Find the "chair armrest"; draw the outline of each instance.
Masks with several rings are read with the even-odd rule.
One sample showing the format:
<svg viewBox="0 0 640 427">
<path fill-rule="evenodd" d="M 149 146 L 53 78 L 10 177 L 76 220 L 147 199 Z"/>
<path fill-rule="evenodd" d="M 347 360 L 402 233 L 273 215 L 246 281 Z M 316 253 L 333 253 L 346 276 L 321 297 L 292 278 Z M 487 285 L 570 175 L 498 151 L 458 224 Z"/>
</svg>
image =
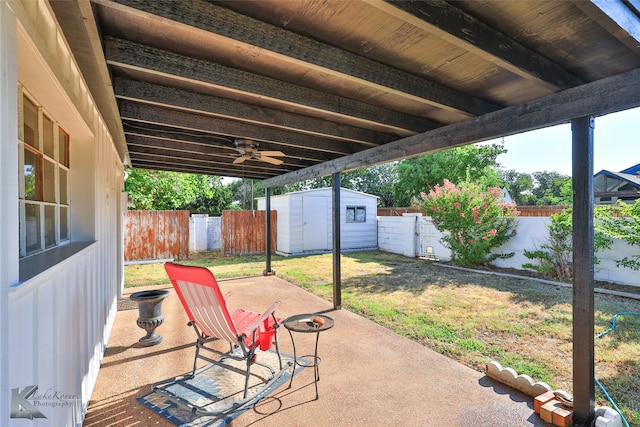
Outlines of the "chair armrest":
<svg viewBox="0 0 640 427">
<path fill-rule="evenodd" d="M 270 316 L 281 303 L 280 301 L 277 301 L 270 306 L 262 315 L 253 322 L 246 327 L 242 333 L 243 335 L 248 336 L 248 332 L 249 333 L 257 329 L 260 325 L 263 322 Z"/>
</svg>

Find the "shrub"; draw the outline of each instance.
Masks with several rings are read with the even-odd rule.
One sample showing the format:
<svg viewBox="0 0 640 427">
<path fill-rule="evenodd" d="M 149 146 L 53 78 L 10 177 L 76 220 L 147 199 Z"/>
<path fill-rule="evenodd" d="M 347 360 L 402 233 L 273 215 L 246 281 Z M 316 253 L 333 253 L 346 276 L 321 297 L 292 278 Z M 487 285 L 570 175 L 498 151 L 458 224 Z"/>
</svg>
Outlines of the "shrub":
<svg viewBox="0 0 640 427">
<path fill-rule="evenodd" d="M 619 201 L 615 206 L 600 206 L 595 209 L 595 231 L 611 239 L 620 239 L 632 246 L 636 246 L 640 245 L 640 199 L 636 199 L 635 204 L 629 204 Z M 640 270 L 640 254 L 636 254 L 615 261 L 618 267 L 624 267 L 636 270 Z"/>
<path fill-rule="evenodd" d="M 538 271 L 545 277 L 551 279 L 571 282 L 573 278 L 572 261 L 573 254 L 572 250 L 572 209 L 567 209 L 550 217 L 549 235 L 545 244 L 535 251 L 524 250 L 524 254 L 527 258 L 537 260 L 538 264 L 524 263 L 522 267 Z M 621 204 L 614 206 L 597 206 L 594 211 L 594 252 L 610 248 L 614 238 L 624 240 L 631 245 L 640 243 L 640 201 L 633 205 Z M 640 255 L 634 255 L 616 261 L 617 266 L 640 269 Z M 594 256 L 594 264 L 599 264 L 598 258 Z"/>
<path fill-rule="evenodd" d="M 550 218 L 551 222 L 548 226 L 549 232 L 549 236 L 544 244 L 540 248 L 533 251 L 524 250 L 524 255 L 530 259 L 537 260 L 538 264 L 526 263 L 521 266 L 538 271 L 545 277 L 549 279 L 560 280 L 569 282 L 572 281 L 573 272 L 572 267 L 572 209 L 567 209 L 559 213 L 553 214 Z"/>
<path fill-rule="evenodd" d="M 442 243 L 452 251 L 452 263 L 467 266 L 477 265 L 490 262 L 498 258 L 512 257 L 514 253 L 506 254 L 492 253 L 493 249 L 500 246 L 512 237 L 516 223 L 518 212 L 514 204 L 502 204 L 502 194 L 500 188 L 494 186 L 483 191 L 480 186 L 470 182 L 466 182 L 458 186 L 445 179 L 442 186 L 437 185 L 427 194 L 421 192 L 421 199 L 415 202 L 424 215 L 431 216 L 434 226 L 443 233 Z"/>
</svg>

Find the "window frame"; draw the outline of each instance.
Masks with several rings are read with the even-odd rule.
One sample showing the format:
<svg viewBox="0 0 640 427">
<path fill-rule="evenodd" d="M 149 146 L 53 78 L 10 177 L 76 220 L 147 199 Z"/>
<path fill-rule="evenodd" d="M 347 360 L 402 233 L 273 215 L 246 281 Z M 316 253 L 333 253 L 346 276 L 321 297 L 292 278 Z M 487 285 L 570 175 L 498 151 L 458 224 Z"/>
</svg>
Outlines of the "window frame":
<svg viewBox="0 0 640 427">
<path fill-rule="evenodd" d="M 346 207 L 346 214 L 345 218 L 347 223 L 366 223 L 366 206 L 362 205 L 350 205 Z M 358 214 L 362 212 L 363 216 L 360 218 Z M 350 211 L 352 213 L 350 216 Z"/>
<path fill-rule="evenodd" d="M 19 239 L 19 258 L 22 259 L 70 243 L 70 228 L 71 224 L 70 211 L 70 163 L 69 154 L 70 136 L 55 119 L 23 86 L 18 85 L 18 157 Z M 24 111 L 25 99 L 36 107 L 38 118 L 37 138 L 35 146 L 24 141 L 25 116 Z M 33 172 L 36 186 L 33 197 L 27 199 L 25 175 L 25 155 L 28 151 L 38 163 Z M 34 233 L 32 220 L 27 218 L 27 212 L 33 209 L 38 213 L 34 217 L 36 229 Z M 61 222 L 65 225 L 66 236 L 61 235 Z M 62 189 L 66 195 L 66 200 L 61 202 Z M 44 128 L 45 124 L 52 127 L 46 133 Z M 46 136 L 52 138 L 45 147 Z M 65 177 L 65 183 L 61 183 L 61 175 Z M 64 154 L 65 158 L 60 161 L 60 154 Z M 66 215 L 61 221 L 61 214 Z M 49 155 L 44 153 L 46 147 Z M 61 141 L 63 135 L 66 141 Z M 61 174 L 62 169 L 65 173 Z"/>
</svg>

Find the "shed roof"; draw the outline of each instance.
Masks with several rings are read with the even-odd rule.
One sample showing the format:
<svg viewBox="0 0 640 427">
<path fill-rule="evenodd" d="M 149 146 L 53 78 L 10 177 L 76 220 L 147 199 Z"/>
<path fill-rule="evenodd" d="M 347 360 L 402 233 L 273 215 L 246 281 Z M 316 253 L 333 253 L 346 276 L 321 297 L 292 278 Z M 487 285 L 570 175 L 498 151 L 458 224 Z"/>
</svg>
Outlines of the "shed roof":
<svg viewBox="0 0 640 427">
<path fill-rule="evenodd" d="M 332 189 L 329 187 L 323 187 L 325 188 L 312 189 L 289 192 L 285 194 L 279 195 L 271 196 L 271 199 L 288 196 L 297 195 L 304 195 L 316 193 L 329 193 L 331 196 Z M 372 198 L 378 200 L 379 196 L 374 195 L 350 189 L 344 188 L 340 188 L 340 192 L 359 196 Z M 265 197 L 259 197 L 258 200 L 265 199 Z"/>
</svg>

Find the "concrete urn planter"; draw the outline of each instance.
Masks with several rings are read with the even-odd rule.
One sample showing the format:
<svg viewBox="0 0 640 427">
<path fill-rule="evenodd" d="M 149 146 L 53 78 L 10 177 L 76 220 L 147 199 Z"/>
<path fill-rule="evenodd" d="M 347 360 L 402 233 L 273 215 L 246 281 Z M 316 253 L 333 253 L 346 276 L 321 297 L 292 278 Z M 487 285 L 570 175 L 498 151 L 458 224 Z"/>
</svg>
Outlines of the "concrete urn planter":
<svg viewBox="0 0 640 427">
<path fill-rule="evenodd" d="M 130 299 L 138 303 L 139 316 L 137 320 L 137 326 L 145 330 L 147 333 L 144 337 L 140 338 L 139 343 L 144 346 L 152 346 L 158 344 L 162 341 L 162 337 L 155 333 L 155 329 L 165 321 L 161 311 L 162 305 L 162 301 L 169 295 L 169 291 L 165 290 L 149 290 L 147 291 L 142 291 L 131 294 Z"/>
</svg>

